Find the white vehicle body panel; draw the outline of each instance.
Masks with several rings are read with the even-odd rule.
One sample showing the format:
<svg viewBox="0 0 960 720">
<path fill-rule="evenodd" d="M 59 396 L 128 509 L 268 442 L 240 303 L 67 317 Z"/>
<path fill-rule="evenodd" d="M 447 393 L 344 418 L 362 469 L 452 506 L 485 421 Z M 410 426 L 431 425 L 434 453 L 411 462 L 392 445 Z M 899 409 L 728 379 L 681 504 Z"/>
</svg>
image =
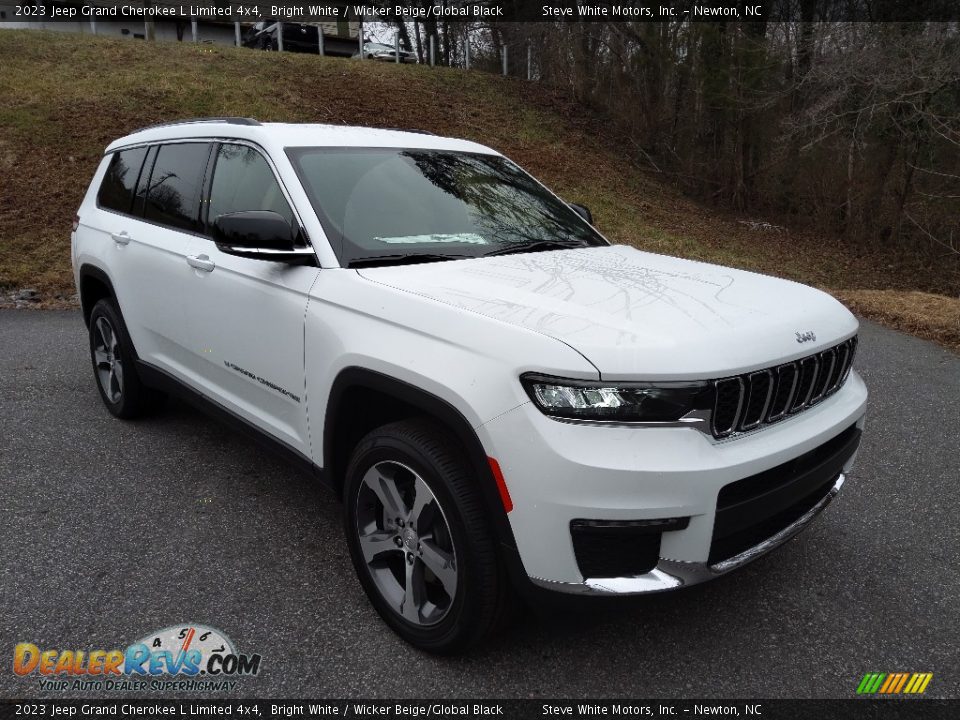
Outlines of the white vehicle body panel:
<svg viewBox="0 0 960 720">
<path fill-rule="evenodd" d="M 620 520 L 691 516 L 688 529 L 664 533 L 660 557 L 685 563 L 705 563 L 709 552 L 718 492 L 725 485 L 779 465 L 814 448 L 854 424 L 862 422 L 867 394 L 860 378 L 853 373 L 843 389 L 819 405 L 791 419 L 740 438 L 719 442 L 687 428 L 615 427 L 561 423 L 544 416 L 531 403 L 512 410 L 478 429 L 482 441 L 495 448 L 515 505 L 510 517 L 525 568 L 531 576 L 553 582 L 580 583 L 584 579 L 577 568 L 569 531 L 570 521 L 581 517 Z M 852 468 L 853 458 L 844 469 Z"/>
<path fill-rule="evenodd" d="M 862 428 L 867 392 L 856 373 L 820 404 L 774 424 L 721 440 L 691 428 L 561 422 L 544 414 L 531 401 L 519 379 L 526 372 L 579 380 L 630 381 L 713 380 L 776 366 L 829 348 L 856 335 L 857 321 L 838 301 L 815 289 L 758 274 L 657 255 L 618 245 L 354 270 L 342 267 L 285 151 L 304 146 L 406 147 L 498 154 L 472 142 L 412 133 L 333 126 L 196 122 L 146 129 L 112 143 L 106 150 L 184 139 L 249 141 L 265 153 L 317 255 L 318 267 L 293 266 L 223 254 L 210 239 L 171 230 L 96 207 L 96 196 L 108 162 L 102 162 L 79 211 L 81 225 L 72 238 L 76 281 L 81 288 L 84 268 L 93 268 L 110 279 L 140 359 L 170 375 L 323 468 L 328 456 L 327 402 L 342 371 L 357 367 L 413 387 L 448 404 L 468 422 L 485 454 L 499 463 L 513 506 L 506 516 L 524 572 L 538 584 L 573 591 L 598 589 L 579 571 L 569 524 L 579 518 L 617 521 L 683 517 L 690 521 L 682 530 L 663 533 L 660 552 L 666 567 L 700 567 L 707 563 L 719 492 L 725 485 L 786 463 L 854 426 Z M 610 581 L 600 592 L 629 592 L 665 589 L 682 582 L 658 568 L 648 576 Z M 193 269 L 185 259 L 204 254 L 216 267 L 209 272 Z M 110 234 L 127 232 L 131 242 L 119 245 Z"/>
<path fill-rule="evenodd" d="M 96 206 L 96 190 L 108 164 L 106 157 L 98 170 L 91 188 L 81 207 L 81 226 L 78 231 L 86 240 L 75 249 L 75 273 L 86 263 L 105 270 L 112 279 L 130 336 L 142 358 L 182 380 L 196 382 L 187 315 L 188 277 L 186 257 L 195 236 L 152 224 L 143 220 L 100 209 Z M 123 242 L 114 241 L 113 235 L 122 236 Z"/>
<path fill-rule="evenodd" d="M 598 368 L 603 379 L 652 380 L 711 379 L 748 371 L 804 356 L 855 334 L 857 320 L 831 296 L 803 285 L 753 273 L 639 251 L 626 245 L 522 254 L 421 266 L 362 269 L 363 277 L 549 336 L 576 348 Z M 816 328 L 819 342 L 799 344 L 795 333 Z"/>
<path fill-rule="evenodd" d="M 304 455 L 310 456 L 310 445 L 304 377 L 304 317 L 310 288 L 321 271 L 314 267 L 300 267 L 239 257 L 223 253 L 209 239 L 195 238 L 190 255 L 206 257 L 216 265 L 210 272 L 183 266 L 188 278 L 189 311 L 188 316 L 194 369 L 205 391 L 227 408 Z"/>
<path fill-rule="evenodd" d="M 532 370 L 571 374 L 578 377 L 596 377 L 596 369 L 574 350 L 550 338 L 488 318 L 478 317 L 467 323 L 460 312 L 445 305 L 364 280 L 353 270 L 322 271 L 312 290 L 306 325 L 306 370 L 308 396 L 326 398 L 337 375 L 345 368 L 356 367 L 372 370 L 420 388 L 454 406 L 474 428 L 502 413 L 530 401 L 518 382 L 501 382 L 498 377 L 519 377 L 519 373 Z M 310 406 L 315 452 L 323 430 L 325 408 L 322 403 Z M 321 457 L 315 453 L 314 460 L 321 463 Z"/>
</svg>

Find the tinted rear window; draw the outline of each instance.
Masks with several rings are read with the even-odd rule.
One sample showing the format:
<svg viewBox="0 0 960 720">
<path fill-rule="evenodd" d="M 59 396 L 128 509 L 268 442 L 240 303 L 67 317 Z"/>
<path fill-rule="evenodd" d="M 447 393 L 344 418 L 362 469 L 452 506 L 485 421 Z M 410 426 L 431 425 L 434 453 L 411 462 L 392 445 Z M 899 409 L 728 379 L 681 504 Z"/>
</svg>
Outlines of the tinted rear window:
<svg viewBox="0 0 960 720">
<path fill-rule="evenodd" d="M 209 153 L 209 143 L 178 143 L 160 145 L 148 185 L 144 216 L 148 220 L 179 229 L 199 231 L 199 204 L 200 190 Z"/>
<path fill-rule="evenodd" d="M 145 147 L 115 152 L 98 193 L 98 203 L 100 207 L 124 213 L 130 213 L 134 191 L 147 151 Z"/>
</svg>

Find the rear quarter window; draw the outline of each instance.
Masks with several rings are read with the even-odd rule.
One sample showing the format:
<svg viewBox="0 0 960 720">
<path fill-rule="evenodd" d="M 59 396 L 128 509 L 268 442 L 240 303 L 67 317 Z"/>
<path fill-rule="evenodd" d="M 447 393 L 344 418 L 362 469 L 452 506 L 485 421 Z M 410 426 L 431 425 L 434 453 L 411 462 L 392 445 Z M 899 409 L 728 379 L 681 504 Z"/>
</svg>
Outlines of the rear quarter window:
<svg viewBox="0 0 960 720">
<path fill-rule="evenodd" d="M 98 192 L 97 200 L 99 207 L 127 214 L 131 211 L 134 193 L 147 151 L 146 147 L 141 147 L 114 153 Z"/>
</svg>

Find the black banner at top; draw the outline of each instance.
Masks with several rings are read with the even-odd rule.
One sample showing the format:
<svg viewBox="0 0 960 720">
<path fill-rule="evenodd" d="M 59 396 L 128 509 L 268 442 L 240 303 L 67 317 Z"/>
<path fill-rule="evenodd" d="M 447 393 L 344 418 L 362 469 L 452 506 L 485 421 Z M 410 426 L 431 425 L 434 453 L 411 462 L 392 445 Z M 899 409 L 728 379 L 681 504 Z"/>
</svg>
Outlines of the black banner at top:
<svg viewBox="0 0 960 720">
<path fill-rule="evenodd" d="M 32 3 L 13 1 L 13 9 L 6 14 L 5 22 L 59 22 L 129 20 L 184 20 L 250 22 L 274 20 L 297 23 L 348 20 L 394 22 L 400 20 L 426 20 L 504 22 L 780 22 L 791 21 L 828 22 L 832 21 L 883 22 L 956 21 L 960 18 L 960 0 L 541 0 L 360 0 L 356 2 L 279 0 L 273 3 L 208 0 L 181 2 L 174 0 L 50 0 Z"/>
</svg>

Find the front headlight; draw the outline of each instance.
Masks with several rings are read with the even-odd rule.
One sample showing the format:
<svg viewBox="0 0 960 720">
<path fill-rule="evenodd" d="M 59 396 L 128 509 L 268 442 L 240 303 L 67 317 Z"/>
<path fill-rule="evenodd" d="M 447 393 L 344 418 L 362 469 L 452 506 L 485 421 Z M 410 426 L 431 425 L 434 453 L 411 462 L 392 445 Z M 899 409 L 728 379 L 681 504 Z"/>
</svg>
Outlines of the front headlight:
<svg viewBox="0 0 960 720">
<path fill-rule="evenodd" d="M 693 410 L 709 408 L 709 385 L 704 382 L 669 382 L 657 383 L 585 381 L 564 379 L 526 373 L 520 379 L 531 399 L 541 411 L 548 415 L 565 418 L 615 422 L 675 422 Z"/>
</svg>

